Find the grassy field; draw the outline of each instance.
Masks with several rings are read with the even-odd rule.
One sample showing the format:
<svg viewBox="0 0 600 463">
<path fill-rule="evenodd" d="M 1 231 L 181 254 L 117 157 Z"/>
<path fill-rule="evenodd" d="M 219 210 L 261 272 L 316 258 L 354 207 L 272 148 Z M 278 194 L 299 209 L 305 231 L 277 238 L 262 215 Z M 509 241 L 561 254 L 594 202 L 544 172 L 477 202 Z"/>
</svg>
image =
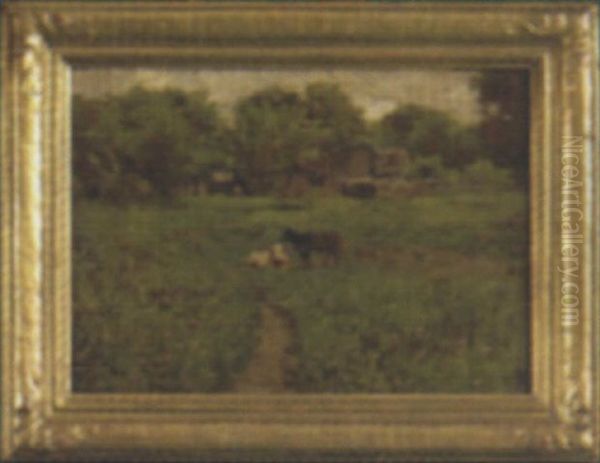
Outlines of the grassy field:
<svg viewBox="0 0 600 463">
<path fill-rule="evenodd" d="M 333 196 L 286 200 L 273 198 L 210 196 L 188 197 L 175 206 L 154 205 L 119 207 L 88 201 L 74 203 L 74 389 L 82 391 L 228 392 L 249 363 L 260 337 L 260 309 L 266 305 L 278 308 L 292 323 L 294 336 L 291 353 L 295 365 L 286 372 L 286 390 L 297 392 L 515 392 L 528 390 L 528 358 L 526 197 L 520 192 L 459 191 L 415 197 L 363 200 Z M 311 230 L 337 230 L 344 239 L 345 250 L 338 265 L 306 267 L 298 263 L 287 270 L 250 268 L 243 261 L 249 253 L 279 241 L 283 227 Z"/>
</svg>

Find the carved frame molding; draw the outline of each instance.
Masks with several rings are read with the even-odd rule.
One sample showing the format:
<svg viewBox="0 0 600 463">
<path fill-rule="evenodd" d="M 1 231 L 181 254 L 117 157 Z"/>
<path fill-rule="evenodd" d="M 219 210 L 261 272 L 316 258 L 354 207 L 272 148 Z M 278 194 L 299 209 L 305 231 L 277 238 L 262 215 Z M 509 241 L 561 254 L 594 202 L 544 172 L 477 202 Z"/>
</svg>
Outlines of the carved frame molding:
<svg viewBox="0 0 600 463">
<path fill-rule="evenodd" d="M 600 218 L 598 120 L 598 10 L 592 3 L 408 4 L 332 3 L 233 3 L 171 2 L 67 3 L 7 1 L 2 9 L 1 245 L 2 384 L 1 450 L 3 458 L 96 459 L 138 457 L 161 460 L 191 458 L 243 461 L 358 460 L 426 460 L 589 461 L 599 456 L 598 369 L 600 258 L 598 242 Z M 531 221 L 532 393 L 522 395 L 361 395 L 339 396 L 77 395 L 70 390 L 70 73 L 73 65 L 151 63 L 345 66 L 516 67 L 529 69 L 532 83 L 531 140 Z M 564 327 L 560 322 L 560 275 L 558 269 L 562 241 L 560 221 L 561 137 L 581 135 L 583 142 L 580 163 L 584 217 L 579 280 L 581 301 L 578 325 Z"/>
</svg>

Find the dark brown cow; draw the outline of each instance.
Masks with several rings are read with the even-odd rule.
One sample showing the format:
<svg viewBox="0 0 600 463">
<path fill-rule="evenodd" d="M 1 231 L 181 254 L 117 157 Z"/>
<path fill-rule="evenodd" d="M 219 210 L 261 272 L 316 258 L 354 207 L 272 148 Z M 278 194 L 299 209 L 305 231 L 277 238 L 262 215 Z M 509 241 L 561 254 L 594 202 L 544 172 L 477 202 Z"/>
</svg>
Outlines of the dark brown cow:
<svg viewBox="0 0 600 463">
<path fill-rule="evenodd" d="M 325 258 L 325 261 L 330 264 L 336 264 L 341 256 L 342 253 L 343 241 L 339 233 L 332 231 L 310 232 L 302 232 L 287 227 L 282 234 L 282 241 L 289 243 L 300 257 L 305 265 L 310 265 L 312 255 L 319 255 Z"/>
</svg>

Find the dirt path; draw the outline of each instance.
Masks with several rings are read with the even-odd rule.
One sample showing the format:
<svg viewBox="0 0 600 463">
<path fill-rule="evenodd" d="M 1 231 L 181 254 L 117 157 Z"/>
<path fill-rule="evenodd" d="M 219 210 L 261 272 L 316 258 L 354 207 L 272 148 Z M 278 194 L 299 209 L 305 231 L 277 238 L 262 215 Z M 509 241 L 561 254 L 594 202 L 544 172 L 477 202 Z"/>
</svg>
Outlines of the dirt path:
<svg viewBox="0 0 600 463">
<path fill-rule="evenodd" d="M 246 393 L 265 393 L 282 392 L 286 391 L 285 382 L 286 371 L 290 361 L 288 351 L 292 343 L 293 335 L 289 322 L 275 309 L 268 305 L 264 305 L 261 310 L 261 321 L 258 345 L 247 367 L 236 380 L 233 387 L 234 391 Z"/>
</svg>

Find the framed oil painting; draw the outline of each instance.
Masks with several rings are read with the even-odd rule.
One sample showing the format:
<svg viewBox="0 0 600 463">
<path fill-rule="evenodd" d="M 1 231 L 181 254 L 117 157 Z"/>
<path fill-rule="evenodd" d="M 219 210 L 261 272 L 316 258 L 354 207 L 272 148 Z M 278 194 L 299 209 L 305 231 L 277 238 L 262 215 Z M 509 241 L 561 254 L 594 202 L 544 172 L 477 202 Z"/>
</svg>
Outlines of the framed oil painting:
<svg viewBox="0 0 600 463">
<path fill-rule="evenodd" d="M 8 460 L 277 461 L 596 461 L 599 455 L 598 366 L 598 10 L 592 3 L 434 3 L 8 2 L 2 8 L 2 456 Z"/>
</svg>

